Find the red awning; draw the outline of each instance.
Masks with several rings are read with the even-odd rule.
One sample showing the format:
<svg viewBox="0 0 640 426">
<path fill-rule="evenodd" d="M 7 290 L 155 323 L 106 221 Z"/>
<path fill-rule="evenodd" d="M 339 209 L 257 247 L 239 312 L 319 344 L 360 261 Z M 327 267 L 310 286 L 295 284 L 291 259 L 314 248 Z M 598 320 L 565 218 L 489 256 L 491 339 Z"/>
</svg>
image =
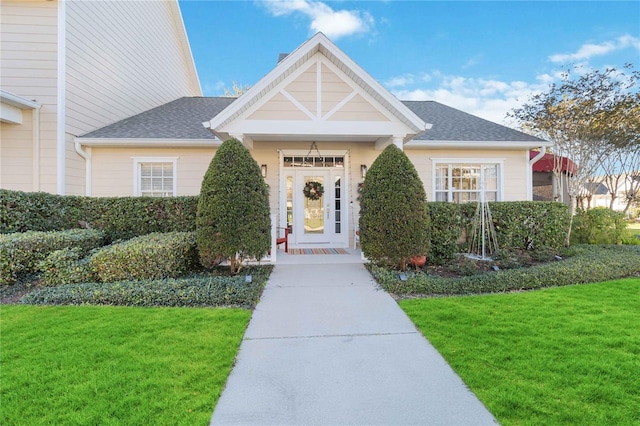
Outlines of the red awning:
<svg viewBox="0 0 640 426">
<path fill-rule="evenodd" d="M 549 153 L 545 153 L 543 157 L 534 164 L 532 168 L 533 172 L 553 172 L 554 166 L 554 155 Z M 562 160 L 561 167 L 562 172 L 574 173 L 576 169 L 575 165 L 572 160 L 565 157 L 561 157 Z M 530 159 L 532 159 L 539 154 L 539 151 L 530 151 Z"/>
</svg>

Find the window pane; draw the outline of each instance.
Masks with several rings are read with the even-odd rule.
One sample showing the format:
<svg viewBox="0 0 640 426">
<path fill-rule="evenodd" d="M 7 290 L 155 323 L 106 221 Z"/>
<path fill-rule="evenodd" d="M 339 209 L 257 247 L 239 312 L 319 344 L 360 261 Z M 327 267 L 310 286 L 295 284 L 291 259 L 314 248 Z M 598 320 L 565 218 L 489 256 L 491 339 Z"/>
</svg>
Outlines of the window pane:
<svg viewBox="0 0 640 426">
<path fill-rule="evenodd" d="M 139 185 L 141 195 L 146 196 L 166 197 L 173 196 L 173 163 L 139 163 L 140 180 Z"/>
</svg>

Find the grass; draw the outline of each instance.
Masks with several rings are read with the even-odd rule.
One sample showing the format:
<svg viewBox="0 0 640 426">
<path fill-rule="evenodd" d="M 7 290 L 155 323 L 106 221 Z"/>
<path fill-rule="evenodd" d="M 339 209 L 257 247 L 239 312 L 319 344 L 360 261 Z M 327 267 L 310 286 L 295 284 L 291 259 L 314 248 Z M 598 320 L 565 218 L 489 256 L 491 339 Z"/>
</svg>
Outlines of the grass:
<svg viewBox="0 0 640 426">
<path fill-rule="evenodd" d="M 640 425 L 640 329 L 637 322 L 640 309 L 640 278 L 630 278 L 609 282 L 548 289 L 525 293 L 426 299 L 403 300 L 399 304 L 456 371 L 503 425 L 559 425 L 570 424 L 593 425 Z"/>
<path fill-rule="evenodd" d="M 0 369 L 0 425 L 74 424 L 129 425 L 157 424 L 162 425 L 207 425 L 231 369 L 243 334 L 251 315 L 251 311 L 238 309 L 195 309 L 69 306 L 61 307 L 1 306 L 0 327 L 1 334 Z"/>
</svg>

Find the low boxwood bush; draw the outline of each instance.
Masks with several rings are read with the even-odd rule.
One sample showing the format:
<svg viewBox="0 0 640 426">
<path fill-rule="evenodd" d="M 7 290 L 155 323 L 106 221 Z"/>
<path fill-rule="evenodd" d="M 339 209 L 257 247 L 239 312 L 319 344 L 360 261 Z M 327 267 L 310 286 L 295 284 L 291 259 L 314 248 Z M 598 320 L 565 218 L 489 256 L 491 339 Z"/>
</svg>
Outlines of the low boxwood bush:
<svg viewBox="0 0 640 426">
<path fill-rule="evenodd" d="M 24 232 L 28 230 L 39 231 L 54 231 L 79 228 L 89 228 L 102 230 L 110 242 L 120 239 L 126 239 L 154 232 L 162 232 L 179 231 L 186 232 L 195 230 L 196 209 L 198 201 L 198 196 L 188 196 L 161 198 L 151 197 L 99 197 L 65 196 L 39 192 L 34 193 L 0 189 L 0 233 Z"/>
<path fill-rule="evenodd" d="M 23 304 L 46 305 L 78 305 L 82 304 L 151 307 L 165 306 L 184 307 L 236 306 L 250 309 L 256 305 L 271 271 L 272 266 L 260 266 L 244 269 L 244 274 L 231 277 L 212 274 L 200 274 L 178 279 L 171 278 L 160 280 L 128 281 L 109 283 L 91 283 L 42 288 L 29 293 L 19 301 Z M 245 278 L 245 274 L 251 274 L 253 279 L 248 283 Z"/>
<path fill-rule="evenodd" d="M 572 243 L 595 244 L 622 244 L 631 242 L 632 238 L 627 226 L 627 221 L 625 218 L 624 213 L 615 211 L 605 207 L 597 207 L 586 210 L 579 209 L 574 218 L 571 237 Z"/>
<path fill-rule="evenodd" d="M 97 230 L 77 230 L 72 230 L 53 232 L 45 232 L 31 231 L 22 233 L 4 234 L 0 235 L 0 284 L 10 284 L 14 282 L 19 274 L 36 272 L 41 261 L 54 251 L 66 248 L 77 247 L 82 253 L 86 253 L 93 249 L 101 246 L 104 242 L 104 234 Z"/>
<path fill-rule="evenodd" d="M 632 276 L 640 274 L 640 246 L 576 246 L 571 249 L 573 255 L 563 260 L 531 267 L 506 270 L 456 278 L 447 278 L 421 273 L 409 274 L 407 281 L 401 281 L 396 271 L 373 265 L 367 267 L 382 288 L 397 295 L 457 295 L 500 292 L 534 289 L 538 288 L 604 281 Z"/>
<path fill-rule="evenodd" d="M 195 232 L 173 232 L 169 233 L 154 233 L 138 237 L 103 248 L 91 256 L 90 264 L 99 281 L 108 282 L 142 279 L 156 279 L 181 276 L 198 268 L 198 261 Z"/>
<path fill-rule="evenodd" d="M 78 247 L 57 250 L 51 253 L 39 264 L 38 269 L 42 271 L 41 284 L 44 286 L 55 286 L 61 284 L 65 284 L 84 283 L 96 281 L 96 277 L 90 263 L 90 257 L 84 257 L 84 251 Z"/>
</svg>

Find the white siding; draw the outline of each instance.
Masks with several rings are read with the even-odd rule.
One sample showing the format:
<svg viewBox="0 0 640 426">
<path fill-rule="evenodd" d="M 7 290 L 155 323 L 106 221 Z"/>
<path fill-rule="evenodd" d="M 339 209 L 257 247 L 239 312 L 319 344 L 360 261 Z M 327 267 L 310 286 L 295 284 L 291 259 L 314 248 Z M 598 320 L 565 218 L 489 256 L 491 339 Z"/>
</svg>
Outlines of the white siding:
<svg viewBox="0 0 640 426">
<path fill-rule="evenodd" d="M 57 92 L 57 2 L 49 1 L 2 1 L 0 18 L 0 73 L 2 80 L 2 89 L 28 99 L 34 100 L 42 104 L 40 119 L 40 190 L 56 193 L 56 136 L 57 116 L 56 112 Z M 1 124 L 0 159 L 2 166 L 0 172 L 0 185 L 4 188 L 32 190 L 32 171 L 33 157 L 31 113 L 22 112 L 30 118 L 18 128 L 13 125 Z"/>
<path fill-rule="evenodd" d="M 74 135 L 80 135 L 160 105 L 183 96 L 201 95 L 190 52 L 185 50 L 183 40 L 184 32 L 175 1 L 79 1 L 67 3 L 67 77 L 67 132 Z"/>
</svg>

